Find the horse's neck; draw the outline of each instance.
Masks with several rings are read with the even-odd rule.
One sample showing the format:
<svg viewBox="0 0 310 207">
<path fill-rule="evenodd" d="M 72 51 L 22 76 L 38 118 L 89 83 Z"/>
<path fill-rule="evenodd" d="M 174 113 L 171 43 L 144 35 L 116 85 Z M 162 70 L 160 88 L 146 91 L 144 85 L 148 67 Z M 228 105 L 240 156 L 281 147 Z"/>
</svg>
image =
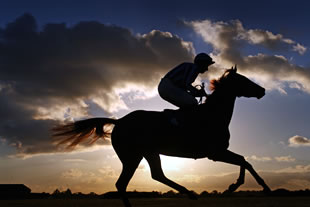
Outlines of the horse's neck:
<svg viewBox="0 0 310 207">
<path fill-rule="evenodd" d="M 218 90 L 213 92 L 210 98 L 212 98 L 212 105 L 214 104 L 213 108 L 214 107 L 216 108 L 217 118 L 223 122 L 223 124 L 228 126 L 231 120 L 233 113 L 236 96 L 226 91 L 222 90 Z"/>
</svg>

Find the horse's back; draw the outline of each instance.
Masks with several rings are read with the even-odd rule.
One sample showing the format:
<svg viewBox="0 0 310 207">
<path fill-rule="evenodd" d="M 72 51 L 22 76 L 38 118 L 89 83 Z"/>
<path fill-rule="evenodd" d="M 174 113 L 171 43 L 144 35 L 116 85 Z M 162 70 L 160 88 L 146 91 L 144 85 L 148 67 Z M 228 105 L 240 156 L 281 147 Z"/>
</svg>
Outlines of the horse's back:
<svg viewBox="0 0 310 207">
<path fill-rule="evenodd" d="M 121 121 L 120 125 L 126 125 L 131 128 L 134 127 L 140 128 L 145 125 L 147 124 L 148 125 L 156 123 L 159 121 L 163 121 L 164 120 L 164 116 L 163 112 L 155 111 L 137 110 L 128 114 L 119 120 Z"/>
<path fill-rule="evenodd" d="M 158 125 L 164 126 L 165 118 L 163 113 L 158 111 L 154 111 L 136 110 L 126 115 L 120 119 L 119 120 L 117 124 L 114 128 L 112 134 L 112 135 L 116 136 L 121 132 L 130 132 L 132 133 L 127 135 L 129 135 L 131 139 L 136 135 L 136 136 L 140 134 L 149 133 L 148 130 L 158 127 L 160 126 Z"/>
<path fill-rule="evenodd" d="M 121 118 L 117 124 L 114 128 L 112 134 L 112 142 L 125 142 L 131 145 L 134 143 L 142 145 L 143 144 L 147 145 L 148 144 L 154 144 L 162 140 L 173 139 L 173 137 L 178 137 L 180 138 L 178 134 L 181 134 L 180 129 L 176 126 L 172 125 L 164 112 L 160 111 L 150 111 L 138 110 L 132 112 Z"/>
</svg>

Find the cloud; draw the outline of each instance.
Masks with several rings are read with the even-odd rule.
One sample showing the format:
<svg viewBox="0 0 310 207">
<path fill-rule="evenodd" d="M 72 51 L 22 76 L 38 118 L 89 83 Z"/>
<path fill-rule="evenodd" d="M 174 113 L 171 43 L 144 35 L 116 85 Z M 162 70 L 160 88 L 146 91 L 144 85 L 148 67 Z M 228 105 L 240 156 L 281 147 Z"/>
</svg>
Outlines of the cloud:
<svg viewBox="0 0 310 207">
<path fill-rule="evenodd" d="M 293 166 L 286 168 L 270 171 L 261 173 L 262 176 L 264 176 L 265 180 L 273 189 L 278 188 L 285 188 L 290 190 L 294 190 L 309 189 L 310 177 L 310 165 L 295 165 L 297 166 Z"/>
<path fill-rule="evenodd" d="M 265 47 L 266 48 L 277 51 L 280 50 L 285 50 L 291 48 L 291 50 L 295 51 L 302 55 L 306 52 L 307 48 L 304 46 L 290 39 L 282 37 L 284 36 L 280 34 L 273 34 L 272 32 L 258 29 L 253 30 L 253 29 L 248 30 L 244 29 L 241 24 L 242 31 L 244 32 L 243 37 L 245 40 L 252 44 L 257 45 L 261 45 Z"/>
<path fill-rule="evenodd" d="M 29 154 L 52 152 L 57 151 L 56 147 L 51 144 L 49 138 L 49 129 L 54 125 L 63 120 L 90 116 L 90 105 L 95 105 L 108 116 L 118 110 L 127 108 L 126 104 L 122 99 L 119 93 L 129 93 L 133 91 L 141 91 L 139 98 L 145 95 L 146 91 L 153 91 L 158 83 L 161 76 L 178 63 L 184 61 L 191 61 L 195 52 L 192 43 L 184 41 L 179 37 L 168 32 L 154 30 L 145 34 L 135 34 L 129 29 L 113 25 L 106 25 L 96 21 L 82 22 L 69 27 L 64 24 L 58 24 L 52 23 L 44 25 L 43 29 L 39 31 L 34 17 L 28 13 L 7 24 L 6 28 L 0 28 L 0 137 L 7 140 L 8 145 L 15 146 L 18 154 L 22 156 Z"/>
<path fill-rule="evenodd" d="M 245 55 L 244 48 L 251 46 L 256 46 L 256 51 L 261 47 L 271 50 L 274 52 L 282 52 L 286 53 L 290 52 L 297 52 L 301 55 L 305 54 L 307 50 L 305 46 L 291 39 L 285 37 L 281 34 L 273 34 L 272 32 L 259 29 L 245 29 L 241 21 L 237 20 L 226 22 L 213 22 L 209 20 L 203 20 L 201 21 L 197 21 L 185 22 L 186 25 L 192 28 L 196 33 L 202 37 L 204 41 L 213 47 L 212 55 L 216 62 L 215 68 L 219 69 L 224 66 L 228 68 L 233 65 L 237 64 L 240 72 L 259 81 L 269 90 L 274 89 L 278 90 L 283 93 L 285 93 L 285 87 L 293 87 L 308 93 L 310 93 L 310 68 L 308 68 L 292 64 L 284 55 L 269 55 L 262 53 L 258 53 L 249 55 Z M 288 85 L 284 83 L 289 83 Z"/>
<path fill-rule="evenodd" d="M 192 59 L 193 53 L 193 48 L 191 44 L 170 33 L 155 30 L 143 35 L 135 35 L 128 29 L 116 26 L 105 25 L 98 22 L 81 22 L 70 28 L 63 24 L 46 24 L 43 31 L 37 32 L 35 19 L 29 15 L 24 15 L 8 25 L 3 31 L 4 41 L 2 41 L 0 54 L 5 61 L 1 61 L 1 86 L 11 88 L 11 94 L 19 96 L 23 93 L 24 102 L 40 103 L 40 108 L 34 107 L 38 114 L 46 108 L 50 110 L 50 105 L 57 111 L 62 111 L 63 102 L 77 105 L 75 111 L 78 115 L 79 110 L 82 116 L 88 111 L 82 110 L 87 107 L 85 100 L 92 100 L 106 110 L 113 112 L 123 105 L 115 92 L 116 88 L 122 88 L 129 84 L 140 85 L 153 88 L 159 80 L 160 75 L 179 62 Z M 28 32 L 23 31 L 25 26 Z"/>
<path fill-rule="evenodd" d="M 0 138 L 0 142 L 2 146 L 4 144 L 8 141 L 6 139 L 2 138 Z"/>
<path fill-rule="evenodd" d="M 81 170 L 75 169 L 72 169 L 68 170 L 62 173 L 61 177 L 65 178 L 74 179 L 78 179 L 82 177 L 83 176 L 83 172 Z"/>
<path fill-rule="evenodd" d="M 259 45 L 271 50 L 278 51 L 285 51 L 288 49 L 298 52 L 302 55 L 306 52 L 307 48 L 291 39 L 285 37 L 281 34 L 273 34 L 272 32 L 260 29 L 247 29 L 243 27 L 242 22 L 238 20 L 234 20 L 227 22 L 213 22 L 209 20 L 203 20 L 201 21 L 197 21 L 185 22 L 185 24 L 193 28 L 196 33 L 202 36 L 205 42 L 210 44 L 219 51 L 227 50 L 234 49 L 232 50 L 240 49 L 243 45 L 243 43 L 248 43 L 254 45 Z M 232 46 L 237 46 L 236 48 L 232 48 Z"/>
<path fill-rule="evenodd" d="M 293 166 L 286 168 L 278 170 L 277 170 L 274 172 L 281 173 L 309 173 L 310 171 L 310 165 L 295 165 L 297 166 Z"/>
<path fill-rule="evenodd" d="M 144 34 L 135 34 L 129 29 L 114 25 L 106 25 L 96 21 L 82 22 L 69 27 L 64 24 L 47 23 L 39 32 L 35 19 L 32 15 L 26 14 L 9 23 L 5 28 L 0 28 L 0 138 L 7 140 L 4 144 L 15 147 L 17 155 L 23 156 L 41 153 L 51 153 L 61 151 L 51 144 L 49 136 L 49 128 L 61 121 L 83 118 L 91 116 L 91 107 L 94 106 L 108 116 L 119 110 L 128 108 L 123 98 L 125 94 L 136 94 L 127 96 L 129 100 L 144 99 L 155 95 L 154 90 L 163 74 L 178 63 L 192 60 L 195 50 L 192 43 L 185 41 L 173 33 L 154 30 Z M 267 89 L 276 89 L 284 93 L 287 86 L 310 93 L 310 73 L 308 68 L 291 64 L 287 58 L 281 55 L 268 55 L 260 53 L 244 56 L 242 50 L 246 45 L 259 46 L 278 52 L 289 50 L 301 54 L 307 53 L 307 49 L 304 45 L 281 35 L 259 29 L 245 29 L 240 21 L 222 22 L 214 22 L 207 20 L 189 22 L 185 23 L 194 29 L 207 43 L 212 45 L 214 50 L 211 54 L 217 63 L 215 67 L 237 64 L 240 72 L 263 83 Z M 214 70 L 210 70 L 210 76 L 215 74 Z M 109 142 L 98 142 L 98 144 L 106 144 Z"/>
<path fill-rule="evenodd" d="M 70 183 L 70 188 L 72 187 L 73 192 L 76 191 L 87 191 L 87 189 L 91 188 L 95 188 L 100 189 L 100 185 L 101 186 L 107 183 L 107 179 L 110 183 L 111 180 L 115 181 L 112 179 L 108 179 L 112 177 L 104 176 L 103 178 L 102 174 L 88 170 L 88 171 L 77 169 L 69 169 L 61 173 L 60 179 L 56 181 L 62 181 L 62 183 Z"/>
<path fill-rule="evenodd" d="M 112 179 L 110 178 L 117 179 L 119 176 L 118 172 L 117 174 L 116 172 L 111 166 L 107 166 L 99 169 L 98 170 L 101 174 L 104 179 Z"/>
<path fill-rule="evenodd" d="M 64 159 L 65 162 L 74 162 L 72 163 L 80 162 L 78 163 L 83 162 L 87 161 L 86 160 L 82 159 Z"/>
<path fill-rule="evenodd" d="M 293 162 L 297 160 L 290 155 L 286 156 L 274 156 L 276 157 L 262 156 L 261 157 L 259 156 L 253 155 L 251 156 L 246 157 L 246 160 L 250 161 L 267 162 L 271 161 L 284 162 Z"/>
<path fill-rule="evenodd" d="M 304 46 L 298 43 L 296 43 L 298 44 L 293 46 L 293 50 L 298 52 L 298 53 L 303 55 L 307 50 L 308 49 Z"/>
<path fill-rule="evenodd" d="M 260 161 L 265 162 L 273 160 L 272 159 L 272 158 L 267 156 L 261 157 L 254 155 L 253 155 L 249 157 L 246 157 L 247 160 Z"/>
<path fill-rule="evenodd" d="M 292 162 L 296 161 L 296 159 L 290 156 L 290 155 L 288 156 L 283 156 L 275 157 L 275 160 L 279 162 Z"/>
<path fill-rule="evenodd" d="M 307 138 L 302 136 L 296 135 L 294 136 L 290 138 L 289 137 L 288 143 L 289 141 L 289 146 L 292 147 L 308 146 L 310 146 L 310 139 Z"/>
</svg>

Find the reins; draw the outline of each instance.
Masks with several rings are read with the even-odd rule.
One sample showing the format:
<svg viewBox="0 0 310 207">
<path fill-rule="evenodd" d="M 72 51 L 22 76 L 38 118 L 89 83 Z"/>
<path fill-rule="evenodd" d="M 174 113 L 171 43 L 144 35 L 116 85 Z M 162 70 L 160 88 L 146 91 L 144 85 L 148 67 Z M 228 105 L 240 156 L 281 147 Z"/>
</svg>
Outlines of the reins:
<svg viewBox="0 0 310 207">
<path fill-rule="evenodd" d="M 195 88 L 198 88 L 199 86 L 200 90 L 205 90 L 205 84 L 203 81 L 201 85 L 195 85 Z M 205 96 L 200 96 L 198 104 L 200 104 L 198 105 L 202 104 L 203 98 Z"/>
</svg>

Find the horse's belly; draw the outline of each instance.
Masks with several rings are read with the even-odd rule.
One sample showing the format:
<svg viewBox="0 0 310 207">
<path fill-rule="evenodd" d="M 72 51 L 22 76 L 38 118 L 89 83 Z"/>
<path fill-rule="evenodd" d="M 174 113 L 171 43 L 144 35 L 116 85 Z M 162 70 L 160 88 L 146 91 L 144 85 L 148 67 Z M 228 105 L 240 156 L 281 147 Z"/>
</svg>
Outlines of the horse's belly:
<svg viewBox="0 0 310 207">
<path fill-rule="evenodd" d="M 165 155 L 172 156 L 191 158 L 198 158 L 211 157 L 218 152 L 227 149 L 229 145 L 229 131 L 222 130 L 221 132 L 215 132 L 209 131 L 209 133 L 180 133 L 180 137 L 174 136 L 167 137 L 163 135 L 154 146 L 150 148 L 157 148 L 158 152 Z"/>
</svg>

